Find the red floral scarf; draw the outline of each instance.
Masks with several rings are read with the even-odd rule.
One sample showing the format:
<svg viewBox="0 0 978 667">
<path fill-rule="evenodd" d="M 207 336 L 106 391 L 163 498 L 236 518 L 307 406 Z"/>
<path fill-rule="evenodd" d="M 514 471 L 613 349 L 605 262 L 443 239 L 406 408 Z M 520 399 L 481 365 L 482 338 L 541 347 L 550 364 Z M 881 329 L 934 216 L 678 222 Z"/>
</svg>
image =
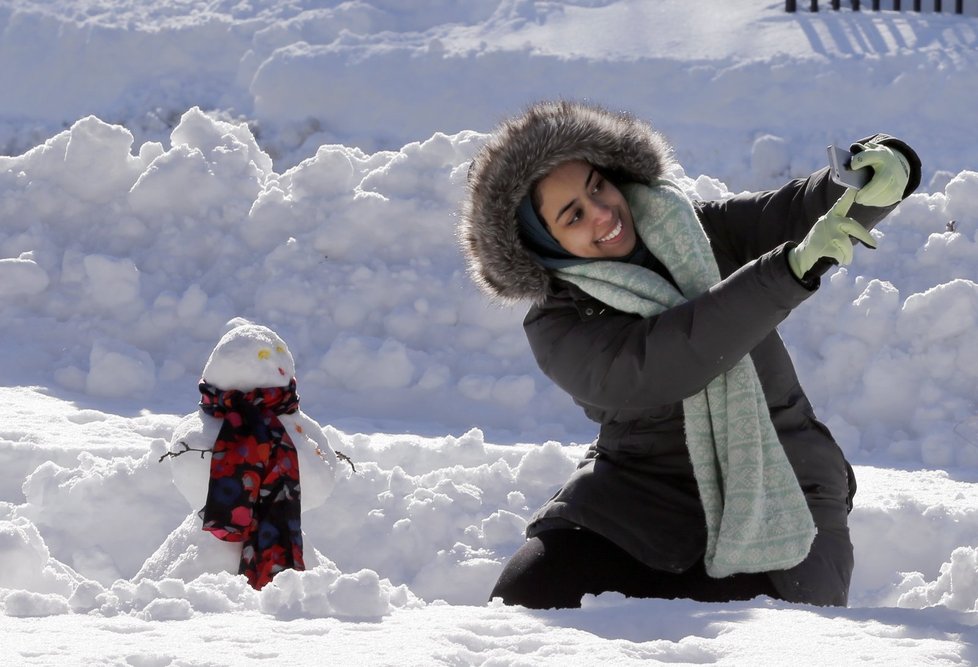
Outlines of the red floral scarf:
<svg viewBox="0 0 978 667">
<path fill-rule="evenodd" d="M 294 377 L 287 387 L 258 388 L 246 393 L 234 390 L 224 391 L 203 381 L 198 385 L 202 395 L 200 407 L 206 414 L 224 420 L 212 452 L 207 501 L 200 513 L 204 529 L 223 541 L 243 542 L 239 574 L 245 574 L 251 586 L 259 590 L 279 572 L 288 568 L 304 570 L 300 516 L 299 465 L 295 446 L 277 416 L 297 411 L 299 401 Z"/>
</svg>

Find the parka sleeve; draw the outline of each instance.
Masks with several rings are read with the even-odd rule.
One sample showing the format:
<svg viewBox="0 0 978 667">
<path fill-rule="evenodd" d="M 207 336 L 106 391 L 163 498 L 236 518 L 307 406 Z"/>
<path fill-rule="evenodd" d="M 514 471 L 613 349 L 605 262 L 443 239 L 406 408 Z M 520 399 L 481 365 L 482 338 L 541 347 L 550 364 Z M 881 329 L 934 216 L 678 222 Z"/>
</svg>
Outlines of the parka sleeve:
<svg viewBox="0 0 978 667">
<path fill-rule="evenodd" d="M 697 202 L 697 212 L 718 253 L 725 253 L 743 265 L 787 241 L 799 242 L 817 221 L 841 196 L 845 189 L 831 180 L 827 167 L 806 178 L 793 180 L 777 190 L 737 195 L 725 201 Z M 884 134 L 878 134 L 853 144 L 850 150 L 860 152 L 859 144 L 874 141 L 899 151 L 908 161 L 911 171 L 903 197 L 907 197 L 919 186 L 921 175 L 921 162 L 916 153 L 904 142 Z M 883 208 L 854 204 L 848 214 L 871 231 L 896 205 Z"/>
<path fill-rule="evenodd" d="M 604 410 L 650 409 L 679 401 L 700 391 L 716 376 L 728 370 L 762 341 L 794 308 L 812 293 L 794 278 L 785 256 L 791 244 L 785 244 L 745 265 L 696 298 L 646 319 L 607 308 L 590 318 L 583 318 L 576 308 L 567 302 L 532 307 L 523 324 L 532 350 L 542 371 L 577 400 Z"/>
</svg>

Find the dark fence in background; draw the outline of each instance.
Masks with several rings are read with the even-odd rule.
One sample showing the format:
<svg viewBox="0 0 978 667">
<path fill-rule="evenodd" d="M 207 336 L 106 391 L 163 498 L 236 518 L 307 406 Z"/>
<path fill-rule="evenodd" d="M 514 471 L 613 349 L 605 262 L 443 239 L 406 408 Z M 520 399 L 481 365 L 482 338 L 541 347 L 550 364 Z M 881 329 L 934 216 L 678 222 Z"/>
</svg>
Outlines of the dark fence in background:
<svg viewBox="0 0 978 667">
<path fill-rule="evenodd" d="M 785 5 L 786 12 L 795 12 L 797 9 L 798 0 L 786 0 Z M 954 0 L 954 13 L 958 14 L 962 14 L 964 10 L 964 0 Z M 944 3 L 940 0 L 931 0 L 933 5 L 933 12 L 942 12 Z M 872 0 L 868 3 L 873 11 L 880 11 L 882 2 L 879 0 Z M 922 0 L 913 0 L 911 1 L 913 11 L 922 12 Z M 901 0 L 892 0 L 892 10 L 901 12 L 902 6 Z M 851 0 L 851 9 L 854 11 L 860 11 L 862 3 L 858 0 Z M 810 0 L 810 11 L 815 12 L 819 11 L 819 5 L 818 0 Z M 832 10 L 840 10 L 840 0 L 831 0 L 830 4 Z"/>
</svg>

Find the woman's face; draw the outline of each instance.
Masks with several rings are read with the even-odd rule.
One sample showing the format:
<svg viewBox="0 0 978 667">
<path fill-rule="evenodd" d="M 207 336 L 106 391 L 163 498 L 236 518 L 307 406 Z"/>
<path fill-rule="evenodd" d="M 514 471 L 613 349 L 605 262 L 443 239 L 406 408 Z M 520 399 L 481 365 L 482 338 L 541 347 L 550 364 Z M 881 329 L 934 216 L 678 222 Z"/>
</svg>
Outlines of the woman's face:
<svg viewBox="0 0 978 667">
<path fill-rule="evenodd" d="M 591 258 L 627 256 L 636 246 L 636 236 L 630 210 L 622 193 L 586 161 L 577 160 L 564 163 L 555 168 L 536 185 L 537 211 L 553 236 L 564 249 L 577 256 Z"/>
</svg>

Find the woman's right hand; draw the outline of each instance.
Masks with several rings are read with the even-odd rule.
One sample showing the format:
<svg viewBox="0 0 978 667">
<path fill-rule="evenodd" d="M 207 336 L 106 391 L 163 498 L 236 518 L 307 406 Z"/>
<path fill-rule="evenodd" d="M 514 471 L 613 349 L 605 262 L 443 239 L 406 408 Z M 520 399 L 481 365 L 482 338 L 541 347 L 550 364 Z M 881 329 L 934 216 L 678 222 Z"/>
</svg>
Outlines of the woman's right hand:
<svg viewBox="0 0 978 667">
<path fill-rule="evenodd" d="M 804 239 L 794 248 L 789 251 L 788 260 L 794 274 L 801 280 L 820 258 L 827 258 L 838 264 L 847 265 L 853 260 L 853 244 L 850 237 L 854 238 L 871 248 L 876 248 L 876 241 L 868 231 L 857 221 L 846 216 L 855 199 L 857 191 L 853 189 L 848 189 L 826 214 L 820 217 Z"/>
</svg>

